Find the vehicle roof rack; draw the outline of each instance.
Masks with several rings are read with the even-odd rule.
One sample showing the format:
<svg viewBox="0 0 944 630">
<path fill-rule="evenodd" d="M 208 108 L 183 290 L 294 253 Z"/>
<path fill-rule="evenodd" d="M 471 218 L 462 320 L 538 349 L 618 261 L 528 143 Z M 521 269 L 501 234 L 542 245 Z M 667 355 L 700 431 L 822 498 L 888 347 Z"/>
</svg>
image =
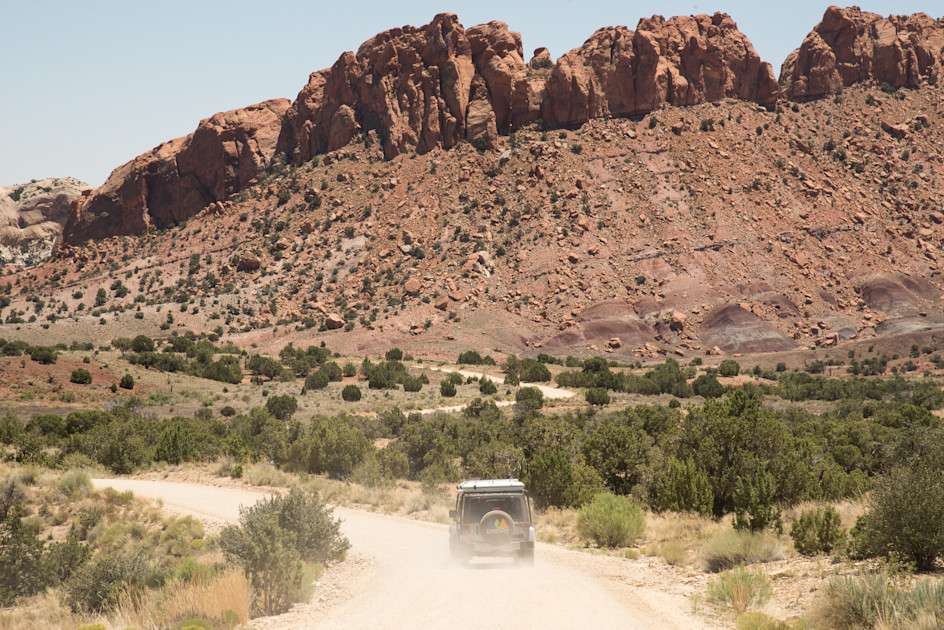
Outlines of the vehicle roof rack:
<svg viewBox="0 0 944 630">
<path fill-rule="evenodd" d="M 516 479 L 488 479 L 486 480 L 468 480 L 458 484 L 457 488 L 461 491 L 496 492 L 509 491 L 519 491 L 524 489 L 524 483 Z"/>
</svg>

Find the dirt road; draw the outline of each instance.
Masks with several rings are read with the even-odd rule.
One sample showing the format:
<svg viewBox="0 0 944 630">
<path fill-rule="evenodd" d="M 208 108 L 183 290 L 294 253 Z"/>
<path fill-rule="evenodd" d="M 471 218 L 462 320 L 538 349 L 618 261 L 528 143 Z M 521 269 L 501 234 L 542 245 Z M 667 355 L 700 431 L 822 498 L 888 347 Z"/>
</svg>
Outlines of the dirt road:
<svg viewBox="0 0 944 630">
<path fill-rule="evenodd" d="M 366 560 L 366 569 L 351 578 L 351 583 L 314 612 L 295 611 L 280 622 L 276 617 L 260 623 L 264 628 L 397 628 L 490 628 L 565 628 L 572 627 L 660 629 L 705 627 L 704 620 L 689 613 L 684 597 L 646 586 L 644 577 L 617 558 L 596 556 L 538 543 L 534 568 L 520 568 L 500 560 L 477 560 L 467 569 L 449 562 L 446 526 L 338 508 L 335 513 L 343 519 L 342 530 L 352 543 L 352 553 Z M 240 505 L 251 504 L 265 495 L 250 491 L 182 483 L 123 479 L 96 480 L 94 485 L 134 491 L 136 495 L 162 500 L 167 508 L 205 518 L 235 522 Z"/>
</svg>

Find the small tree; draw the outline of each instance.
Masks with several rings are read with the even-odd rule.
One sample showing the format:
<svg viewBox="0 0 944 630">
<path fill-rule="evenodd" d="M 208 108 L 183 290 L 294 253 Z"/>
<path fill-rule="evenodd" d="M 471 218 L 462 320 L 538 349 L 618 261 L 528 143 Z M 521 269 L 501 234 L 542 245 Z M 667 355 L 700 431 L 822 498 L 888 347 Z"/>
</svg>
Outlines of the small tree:
<svg viewBox="0 0 944 630">
<path fill-rule="evenodd" d="M 724 377 L 733 377 L 738 375 L 740 370 L 740 366 L 738 362 L 733 359 L 725 359 L 719 364 L 718 373 Z"/>
<path fill-rule="evenodd" d="M 386 351 L 385 355 L 385 359 L 389 361 L 401 361 L 403 358 L 403 353 L 401 349 L 395 347 Z"/>
<path fill-rule="evenodd" d="M 774 503 L 776 492 L 776 483 L 773 475 L 766 471 L 762 471 L 747 478 L 738 478 L 733 498 L 734 502 L 734 528 L 740 530 L 748 529 L 752 532 L 759 532 L 771 527 L 782 531 L 781 513 Z"/>
<path fill-rule="evenodd" d="M 701 374 L 692 384 L 692 389 L 695 394 L 704 398 L 720 398 L 724 393 L 724 387 L 714 376 L 706 374 Z"/>
<path fill-rule="evenodd" d="M 447 379 L 441 382 L 440 389 L 441 395 L 445 397 L 454 397 L 457 393 L 455 384 L 450 380 Z"/>
<path fill-rule="evenodd" d="M 266 408 L 271 415 L 277 419 L 284 421 L 288 421 L 297 409 L 297 400 L 293 397 L 289 395 L 282 395 L 280 396 L 272 396 L 267 399 L 266 404 Z"/>
<path fill-rule="evenodd" d="M 360 389 L 357 385 L 349 384 L 343 388 L 342 393 L 342 400 L 349 402 L 356 402 L 361 400 L 362 394 Z"/>
<path fill-rule="evenodd" d="M 155 344 L 153 340 L 147 336 L 142 334 L 137 336 L 132 340 L 131 349 L 135 352 L 139 353 L 144 352 L 153 352 L 155 349 Z"/>
<path fill-rule="evenodd" d="M 536 387 L 521 387 L 516 393 L 516 410 L 524 412 L 537 410 L 543 408 L 543 393 Z"/>
<path fill-rule="evenodd" d="M 120 379 L 119 386 L 124 389 L 133 390 L 135 383 L 133 376 L 130 374 L 126 374 Z"/>
<path fill-rule="evenodd" d="M 586 401 L 591 405 L 600 406 L 608 405 L 610 401 L 610 396 L 607 390 L 602 387 L 591 387 L 586 391 L 585 396 Z"/>
<path fill-rule="evenodd" d="M 493 381 L 486 377 L 482 377 L 479 382 L 479 389 L 480 393 L 486 396 L 494 395 L 497 391 L 497 387 Z"/>
<path fill-rule="evenodd" d="M 606 493 L 601 493 L 592 502 L 579 509 L 577 523 L 577 532 L 584 539 L 591 540 L 600 546 L 611 547 L 630 546 L 645 530 L 645 516 L 640 506 L 628 497 Z"/>
<path fill-rule="evenodd" d="M 77 384 L 91 384 L 92 380 L 92 377 L 89 371 L 83 368 L 79 368 L 71 372 L 70 381 Z"/>
<path fill-rule="evenodd" d="M 328 385 L 330 380 L 327 374 L 322 369 L 309 374 L 306 379 L 304 386 L 306 390 L 318 390 L 325 389 Z"/>
</svg>

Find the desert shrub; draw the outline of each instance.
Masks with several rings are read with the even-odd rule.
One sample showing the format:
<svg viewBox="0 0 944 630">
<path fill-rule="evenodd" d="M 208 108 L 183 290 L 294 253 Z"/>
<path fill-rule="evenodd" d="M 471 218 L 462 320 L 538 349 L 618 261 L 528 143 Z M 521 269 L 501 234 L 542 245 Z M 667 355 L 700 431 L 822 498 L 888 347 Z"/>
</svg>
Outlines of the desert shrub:
<svg viewBox="0 0 944 630">
<path fill-rule="evenodd" d="M 599 546 L 614 547 L 630 546 L 645 531 L 645 517 L 641 507 L 628 497 L 606 493 L 601 493 L 592 501 L 580 509 L 577 520 L 577 532 L 584 539 L 591 540 Z"/>
<path fill-rule="evenodd" d="M 768 562 L 778 560 L 783 557 L 783 549 L 775 539 L 764 534 L 745 531 L 730 531 L 716 537 L 708 542 L 702 550 L 702 557 L 704 561 L 706 570 L 710 572 L 717 572 L 729 569 L 739 565 L 745 565 Z"/>
<path fill-rule="evenodd" d="M 868 505 L 868 510 L 857 527 L 861 532 L 863 551 L 869 555 L 881 556 L 893 553 L 903 560 L 914 563 L 918 570 L 925 571 L 933 569 L 937 559 L 944 553 L 944 471 L 934 466 L 923 464 L 902 467 L 877 480 Z"/>
<path fill-rule="evenodd" d="M 131 348 L 135 353 L 152 352 L 155 350 L 155 344 L 153 340 L 144 334 L 134 337 L 131 343 Z"/>
<path fill-rule="evenodd" d="M 772 526 L 780 532 L 782 528 L 781 511 L 775 504 L 776 487 L 774 477 L 765 470 L 750 476 L 738 478 L 734 495 L 734 528 L 740 530 L 748 530 L 752 532 L 760 532 Z"/>
<path fill-rule="evenodd" d="M 486 377 L 482 377 L 479 382 L 479 392 L 483 395 L 488 396 L 493 395 L 497 393 L 497 386 L 493 381 Z"/>
<path fill-rule="evenodd" d="M 806 556 L 812 556 L 823 553 L 828 554 L 844 541 L 846 533 L 841 526 L 841 519 L 839 513 L 831 506 L 804 511 L 794 522 L 791 527 L 790 534 L 797 552 Z"/>
<path fill-rule="evenodd" d="M 9 445 L 17 443 L 24 434 L 24 429 L 21 422 L 13 412 L 8 412 L 0 416 L 0 444 Z"/>
<path fill-rule="evenodd" d="M 0 524 L 0 568 L 0 606 L 12 606 L 18 597 L 32 595 L 44 589 L 51 581 L 51 568 L 44 558 L 44 544 L 22 520 L 23 511 L 19 505 L 14 505 L 5 511 L 4 517 Z"/>
<path fill-rule="evenodd" d="M 457 364 L 462 365 L 495 365 L 496 363 L 494 359 L 490 356 L 482 357 L 478 351 L 470 350 L 460 354 L 457 360 Z"/>
<path fill-rule="evenodd" d="M 829 581 L 817 603 L 813 617 L 823 627 L 841 630 L 857 630 L 863 628 L 939 628 L 944 617 L 944 580 L 919 580 L 909 589 L 881 572 L 854 577 L 835 577 Z"/>
<path fill-rule="evenodd" d="M 321 368 L 328 377 L 330 382 L 341 382 L 343 379 L 343 370 L 335 361 L 328 361 L 323 364 L 322 368 Z"/>
<path fill-rule="evenodd" d="M 236 409 L 230 405 L 226 405 L 220 409 L 220 415 L 224 417 L 231 417 L 236 415 Z"/>
<path fill-rule="evenodd" d="M 573 468 L 570 460 L 565 453 L 558 448 L 549 448 L 538 452 L 531 460 L 525 480 L 530 493 L 538 507 L 567 507 L 573 504 Z"/>
<path fill-rule="evenodd" d="M 242 563 L 254 594 L 255 614 L 274 614 L 283 612 L 302 596 L 306 563 L 315 563 L 342 558 L 350 545 L 339 529 L 340 523 L 315 493 L 306 493 L 294 487 L 287 495 L 269 497 L 250 507 L 240 509 L 239 526 L 227 526 L 220 534 L 220 544 L 226 555 Z"/>
<path fill-rule="evenodd" d="M 342 391 L 342 400 L 349 402 L 356 402 L 360 400 L 362 396 L 361 390 L 358 386 L 353 384 L 349 384 L 344 387 Z"/>
<path fill-rule="evenodd" d="M 508 372 L 505 376 L 503 383 L 508 386 L 512 386 L 516 387 L 520 384 L 520 380 L 516 374 L 512 372 Z"/>
<path fill-rule="evenodd" d="M 770 580 L 761 568 L 750 569 L 742 567 L 738 567 L 732 570 L 724 572 L 708 586 L 708 598 L 711 602 L 729 607 L 737 614 L 745 612 L 748 608 L 766 603 L 772 595 L 772 589 Z"/>
<path fill-rule="evenodd" d="M 142 552 L 100 556 L 94 561 L 83 566 L 76 571 L 66 588 L 67 593 L 66 601 L 74 612 L 101 612 L 109 610 L 115 606 L 120 592 L 124 589 L 140 589 L 156 583 L 160 575 Z"/>
<path fill-rule="evenodd" d="M 293 464 L 310 473 L 319 474 L 326 474 L 333 478 L 348 478 L 374 449 L 360 428 L 352 425 L 346 417 L 320 417 L 313 419 L 307 435 L 299 437 L 289 448 L 289 459 Z"/>
<path fill-rule="evenodd" d="M 693 460 L 687 459 L 681 461 L 673 457 L 666 465 L 655 470 L 648 491 L 648 501 L 650 506 L 657 511 L 695 512 L 707 516 L 712 513 L 713 495 L 710 482 L 705 473 L 697 468 Z"/>
<path fill-rule="evenodd" d="M 90 384 L 92 381 L 92 377 L 89 371 L 83 368 L 79 368 L 72 371 L 70 378 L 70 382 L 78 384 Z"/>
<path fill-rule="evenodd" d="M 386 351 L 385 356 L 386 361 L 401 361 L 403 358 L 403 353 L 401 349 L 395 347 Z"/>
<path fill-rule="evenodd" d="M 407 377 L 403 379 L 403 387 L 405 392 L 409 392 L 413 393 L 421 391 L 423 385 L 423 381 L 421 378 Z"/>
<path fill-rule="evenodd" d="M 71 471 L 56 482 L 55 487 L 60 496 L 67 498 L 77 495 L 83 496 L 87 495 L 91 492 L 92 488 L 90 477 L 86 473 L 79 471 Z"/>
<path fill-rule="evenodd" d="M 721 361 L 718 368 L 718 373 L 724 377 L 733 377 L 738 375 L 740 370 L 740 365 L 735 359 L 726 359 Z"/>
<path fill-rule="evenodd" d="M 313 390 L 319 390 L 324 389 L 329 385 L 330 380 L 327 374 L 320 369 L 309 374 L 306 378 L 304 385 L 305 389 L 310 391 Z"/>
<path fill-rule="evenodd" d="M 718 380 L 713 376 L 702 373 L 692 384 L 693 393 L 706 399 L 709 398 L 716 398 L 721 397 L 724 393 L 724 388 Z"/>
<path fill-rule="evenodd" d="M 543 406 L 543 393 L 536 387 L 522 387 L 517 390 L 515 398 L 516 406 L 516 411 L 526 412 L 540 410 Z"/>
<path fill-rule="evenodd" d="M 293 396 L 287 395 L 282 395 L 278 396 L 270 396 L 266 402 L 266 409 L 272 416 L 279 420 L 286 421 L 290 420 L 297 409 L 297 401 Z"/>
<path fill-rule="evenodd" d="M 776 619 L 758 611 L 753 611 L 744 613 L 738 616 L 735 623 L 736 630 L 806 630 L 810 625 L 804 617 L 790 624 L 784 621 Z"/>
<path fill-rule="evenodd" d="M 665 542 L 660 549 L 660 554 L 663 560 L 670 566 L 676 566 L 685 562 L 688 556 L 687 550 L 683 544 L 676 542 Z"/>
<path fill-rule="evenodd" d="M 449 380 L 443 380 L 440 385 L 440 392 L 442 396 L 447 397 L 454 397 L 456 394 L 456 387 L 454 383 Z"/>
<path fill-rule="evenodd" d="M 119 385 L 121 388 L 131 390 L 134 388 L 135 382 L 133 376 L 130 374 L 125 374 L 120 380 Z"/>
<path fill-rule="evenodd" d="M 602 387 L 592 387 L 586 390 L 585 397 L 586 401 L 591 405 L 604 406 L 609 404 L 610 400 L 610 396 L 607 390 Z"/>
<path fill-rule="evenodd" d="M 58 354 L 54 348 L 43 346 L 35 346 L 30 351 L 30 359 L 41 364 L 55 364 L 58 357 Z"/>
</svg>

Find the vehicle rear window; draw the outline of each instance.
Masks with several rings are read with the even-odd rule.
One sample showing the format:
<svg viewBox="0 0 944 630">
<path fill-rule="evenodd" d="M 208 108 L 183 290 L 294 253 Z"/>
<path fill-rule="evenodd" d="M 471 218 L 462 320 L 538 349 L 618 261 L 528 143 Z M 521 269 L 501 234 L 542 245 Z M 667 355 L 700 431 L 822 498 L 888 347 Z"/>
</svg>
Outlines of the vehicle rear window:
<svg viewBox="0 0 944 630">
<path fill-rule="evenodd" d="M 515 521 L 521 522 L 529 520 L 525 497 L 521 495 L 494 495 L 476 496 L 472 495 L 465 498 L 463 506 L 462 522 L 476 522 L 481 520 L 487 512 L 501 510 L 507 513 Z"/>
</svg>

